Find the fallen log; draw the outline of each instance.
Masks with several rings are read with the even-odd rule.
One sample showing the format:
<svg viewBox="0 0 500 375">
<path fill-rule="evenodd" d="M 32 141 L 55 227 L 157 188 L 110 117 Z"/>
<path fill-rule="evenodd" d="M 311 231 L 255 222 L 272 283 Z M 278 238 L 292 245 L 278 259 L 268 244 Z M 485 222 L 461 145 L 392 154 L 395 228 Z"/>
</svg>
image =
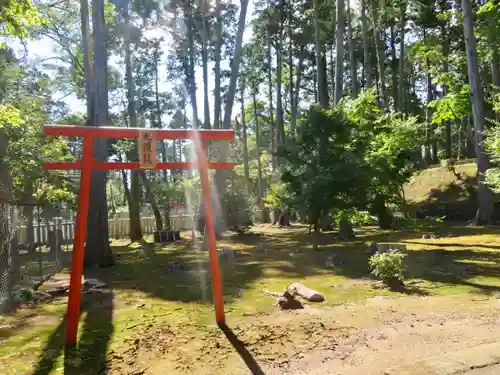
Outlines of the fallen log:
<svg viewBox="0 0 500 375">
<path fill-rule="evenodd" d="M 291 294 L 287 291 L 286 290 L 282 293 L 271 292 L 267 290 L 262 291 L 268 295 L 275 297 L 276 297 L 276 305 L 280 307 L 280 309 L 284 310 L 299 309 L 303 309 L 303 306 L 300 301 L 296 300 L 292 294 Z"/>
<path fill-rule="evenodd" d="M 325 299 L 323 295 L 319 292 L 310 288 L 309 288 L 304 285 L 300 283 L 292 283 L 294 284 L 290 284 L 287 288 L 287 290 L 292 296 L 298 295 L 303 298 L 311 302 L 323 302 Z"/>
</svg>

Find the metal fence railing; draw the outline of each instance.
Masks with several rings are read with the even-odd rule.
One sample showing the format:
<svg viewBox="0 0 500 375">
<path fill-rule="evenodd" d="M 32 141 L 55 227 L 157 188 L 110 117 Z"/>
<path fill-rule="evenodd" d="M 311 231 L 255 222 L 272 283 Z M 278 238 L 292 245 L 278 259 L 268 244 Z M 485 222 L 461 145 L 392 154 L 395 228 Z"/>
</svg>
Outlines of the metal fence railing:
<svg viewBox="0 0 500 375">
<path fill-rule="evenodd" d="M 73 241 L 75 230 L 74 220 L 68 220 L 61 218 L 57 218 L 47 221 L 37 221 L 29 225 L 18 216 L 18 210 L 10 204 L 0 204 L 0 312 L 5 311 L 10 305 L 13 296 L 18 290 L 35 288 L 56 273 L 69 266 L 71 262 Z M 129 237 L 129 218 L 109 219 L 109 233 L 111 238 L 117 239 Z M 171 216 L 170 221 L 171 227 L 180 230 L 190 230 L 192 221 L 189 216 Z M 156 230 L 154 217 L 142 217 L 141 222 L 144 235 L 151 235 Z"/>
<path fill-rule="evenodd" d="M 57 226 L 59 233 L 61 244 L 72 244 L 74 236 L 74 220 L 67 220 L 60 218 L 52 221 L 37 223 L 29 226 L 24 222 L 19 223 L 17 228 L 18 238 L 18 242 L 22 247 L 30 245 L 30 237 L 36 246 L 49 244 L 49 234 L 53 231 L 55 226 Z M 127 237 L 129 233 L 130 222 L 129 218 L 108 219 L 109 232 L 110 238 L 119 239 Z M 170 227 L 179 230 L 190 230 L 193 222 L 189 216 L 181 215 L 183 216 L 170 216 Z M 141 217 L 141 224 L 142 230 L 145 235 L 151 235 L 156 229 L 154 217 Z M 30 231 L 32 235 L 29 236 Z"/>
<path fill-rule="evenodd" d="M 26 237 L 24 243 L 20 242 L 20 230 L 19 221 L 11 216 L 10 225 L 10 238 L 8 243 L 4 244 L 3 251 L 0 257 L 0 311 L 7 309 L 12 301 L 12 296 L 22 289 L 34 289 L 54 274 L 70 264 L 72 252 L 72 241 L 69 235 L 63 237 L 63 220 L 57 219 L 46 224 L 44 228 L 39 224 L 33 226 L 35 232 L 33 237 Z M 27 238 L 32 238 L 32 241 L 27 242 Z"/>
</svg>

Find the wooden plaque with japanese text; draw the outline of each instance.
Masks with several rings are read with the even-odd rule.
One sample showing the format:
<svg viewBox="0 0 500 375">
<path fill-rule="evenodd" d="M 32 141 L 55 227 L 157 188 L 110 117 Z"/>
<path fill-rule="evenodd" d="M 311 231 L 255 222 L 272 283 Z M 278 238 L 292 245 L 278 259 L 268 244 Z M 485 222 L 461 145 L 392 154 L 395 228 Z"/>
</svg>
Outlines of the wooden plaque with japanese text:
<svg viewBox="0 0 500 375">
<path fill-rule="evenodd" d="M 151 169 L 156 167 L 156 141 L 153 133 L 146 130 L 142 131 L 142 129 L 139 133 L 138 143 L 139 141 L 139 160 L 141 168 L 146 169 Z"/>
</svg>

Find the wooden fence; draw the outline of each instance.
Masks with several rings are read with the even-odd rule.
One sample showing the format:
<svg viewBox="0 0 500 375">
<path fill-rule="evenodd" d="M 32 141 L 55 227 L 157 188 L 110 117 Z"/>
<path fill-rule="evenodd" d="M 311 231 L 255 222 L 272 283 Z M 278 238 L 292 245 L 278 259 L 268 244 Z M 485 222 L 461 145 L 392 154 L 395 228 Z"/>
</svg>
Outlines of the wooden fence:
<svg viewBox="0 0 500 375">
<path fill-rule="evenodd" d="M 60 244 L 72 244 L 74 236 L 74 221 L 61 219 L 56 219 L 48 223 L 33 224 L 33 243 L 43 245 L 49 245 L 49 232 L 58 228 L 62 238 L 58 239 Z M 128 237 L 130 221 L 129 218 L 108 219 L 109 232 L 110 238 L 118 239 Z M 192 221 L 190 216 L 171 216 L 170 221 L 171 228 L 179 230 L 190 230 L 192 226 Z M 155 217 L 141 217 L 141 226 L 144 235 L 151 235 L 156 230 Z M 28 228 L 25 223 L 18 226 L 18 240 L 20 245 L 29 245 Z"/>
</svg>

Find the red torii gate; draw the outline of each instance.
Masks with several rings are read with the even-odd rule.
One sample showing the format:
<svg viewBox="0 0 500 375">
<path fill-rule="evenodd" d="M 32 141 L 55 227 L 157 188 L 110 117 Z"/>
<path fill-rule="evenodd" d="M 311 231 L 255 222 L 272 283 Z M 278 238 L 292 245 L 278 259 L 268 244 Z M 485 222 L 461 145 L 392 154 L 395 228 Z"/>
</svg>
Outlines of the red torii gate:
<svg viewBox="0 0 500 375">
<path fill-rule="evenodd" d="M 217 250 L 208 173 L 208 169 L 233 169 L 234 163 L 208 161 L 205 154 L 203 142 L 209 140 L 234 140 L 234 130 L 176 130 L 133 128 L 75 126 L 68 125 L 44 125 L 44 132 L 45 136 L 60 136 L 83 137 L 83 146 L 82 159 L 72 162 L 44 162 L 44 168 L 52 170 L 81 170 L 80 190 L 76 220 L 68 305 L 67 312 L 66 345 L 76 345 L 79 316 L 81 293 L 81 279 L 83 271 L 84 249 L 85 243 L 91 181 L 91 171 L 96 170 L 119 170 L 123 169 L 134 170 L 145 168 L 155 170 L 178 169 L 191 169 L 198 168 L 202 185 L 206 227 L 208 238 L 209 255 L 212 278 L 212 287 L 215 310 L 216 322 L 220 324 L 225 322 L 224 306 L 220 271 Z M 161 140 L 192 139 L 195 144 L 197 160 L 193 162 L 157 162 L 153 160 L 144 160 L 141 154 L 141 162 L 101 162 L 93 159 L 93 144 L 95 138 L 132 138 L 139 139 L 146 133 L 150 141 Z"/>
</svg>

